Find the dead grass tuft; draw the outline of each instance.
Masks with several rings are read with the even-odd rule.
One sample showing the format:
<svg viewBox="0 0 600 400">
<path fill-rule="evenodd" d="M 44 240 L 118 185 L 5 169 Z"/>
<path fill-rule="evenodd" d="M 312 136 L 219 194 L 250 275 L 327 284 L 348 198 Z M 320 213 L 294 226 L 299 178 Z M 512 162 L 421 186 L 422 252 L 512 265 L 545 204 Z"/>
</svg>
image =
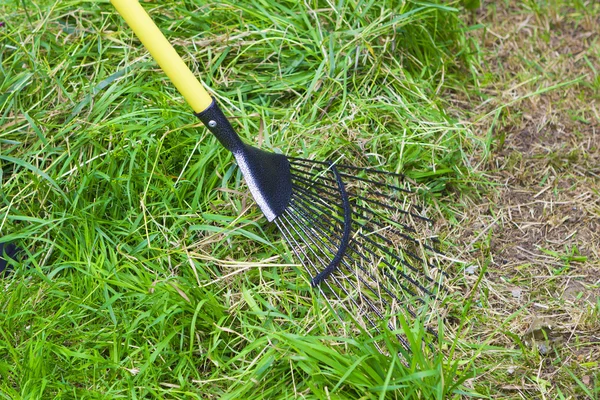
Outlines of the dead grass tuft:
<svg viewBox="0 0 600 400">
<path fill-rule="evenodd" d="M 478 136 L 490 138 L 488 151 L 476 155 L 472 161 L 495 186 L 484 199 L 465 205 L 458 241 L 464 252 L 462 258 L 472 261 L 460 283 L 465 293 L 470 293 L 482 270 L 484 274 L 474 299 L 477 303 L 467 335 L 472 340 L 522 352 L 510 357 L 504 351 L 484 353 L 478 361 L 489 373 L 471 383 L 475 386 L 495 381 L 497 386 L 480 389 L 495 397 L 559 397 L 559 393 L 580 399 L 598 392 L 599 383 L 600 323 L 598 317 L 600 298 L 600 82 L 596 68 L 600 63 L 600 5 L 588 3 L 584 11 L 558 1 L 543 9 L 534 9 L 533 2 L 520 3 L 486 2 L 476 15 L 476 22 L 486 25 L 473 37 L 487 53 L 480 71 L 480 100 L 457 98 L 454 106 L 464 110 L 467 105 L 473 110 L 473 125 Z M 559 89 L 545 92 L 541 89 L 572 80 L 577 82 Z"/>
</svg>

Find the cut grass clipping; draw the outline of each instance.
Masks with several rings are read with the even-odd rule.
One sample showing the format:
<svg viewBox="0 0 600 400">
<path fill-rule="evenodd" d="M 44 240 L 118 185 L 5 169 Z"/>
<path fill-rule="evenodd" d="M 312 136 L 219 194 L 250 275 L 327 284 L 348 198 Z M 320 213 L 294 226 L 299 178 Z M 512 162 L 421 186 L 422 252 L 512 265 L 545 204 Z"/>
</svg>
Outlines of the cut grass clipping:
<svg viewBox="0 0 600 400">
<path fill-rule="evenodd" d="M 4 240 L 16 243 L 24 250 L 23 261 L 4 282 L 0 313 L 0 390 L 7 398 L 64 396 L 201 398 L 206 397 L 252 398 L 298 396 L 321 398 L 443 397 L 461 391 L 460 384 L 467 376 L 450 357 L 419 347 L 425 331 L 421 323 L 408 324 L 400 317 L 402 331 L 415 350 L 406 364 L 378 352 L 367 334 L 348 338 L 334 315 L 310 290 L 310 284 L 272 228 L 264 223 L 230 157 L 204 129 L 193 122 L 181 99 L 108 3 L 43 2 L 0 4 L 4 25 L 1 29 L 0 134 L 2 173 L 0 228 Z M 166 36 L 175 38 L 176 49 L 217 94 L 246 141 L 306 157 L 344 159 L 401 173 L 428 187 L 430 205 L 446 189 L 463 183 L 462 151 L 468 147 L 466 130 L 447 116 L 437 94 L 448 87 L 459 87 L 468 58 L 456 9 L 436 4 L 347 1 L 339 4 L 251 1 L 207 5 L 193 2 L 170 2 L 147 6 Z M 395 334 L 383 331 L 377 339 L 397 351 Z M 429 215 L 447 218 L 453 216 L 442 207 L 429 207 Z"/>
</svg>

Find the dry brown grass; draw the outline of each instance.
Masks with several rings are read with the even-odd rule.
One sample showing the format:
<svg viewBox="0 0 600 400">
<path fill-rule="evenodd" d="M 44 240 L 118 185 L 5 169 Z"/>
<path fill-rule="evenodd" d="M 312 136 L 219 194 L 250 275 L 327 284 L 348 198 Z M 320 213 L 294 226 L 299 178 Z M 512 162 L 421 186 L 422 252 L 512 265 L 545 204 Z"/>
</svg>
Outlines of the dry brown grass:
<svg viewBox="0 0 600 400">
<path fill-rule="evenodd" d="M 470 341 L 498 347 L 484 350 L 475 360 L 481 374 L 470 382 L 480 392 L 495 398 L 598 398 L 600 391 L 600 122 L 600 4 L 589 2 L 581 9 L 555 1 L 540 8 L 514 1 L 510 2 L 486 2 L 472 20 L 487 27 L 474 33 L 474 40 L 487 54 L 479 69 L 481 97 L 455 99 L 457 108 L 470 108 L 474 130 L 481 138 L 491 137 L 490 148 L 476 155 L 471 162 L 495 185 L 479 200 L 462 200 L 464 209 L 457 234 L 463 258 L 473 264 L 457 284 L 461 293 L 472 294 L 475 304 L 461 333 Z M 537 95 L 530 95 L 559 83 L 580 79 L 575 83 Z M 482 270 L 484 274 L 477 289 L 473 291 Z"/>
</svg>

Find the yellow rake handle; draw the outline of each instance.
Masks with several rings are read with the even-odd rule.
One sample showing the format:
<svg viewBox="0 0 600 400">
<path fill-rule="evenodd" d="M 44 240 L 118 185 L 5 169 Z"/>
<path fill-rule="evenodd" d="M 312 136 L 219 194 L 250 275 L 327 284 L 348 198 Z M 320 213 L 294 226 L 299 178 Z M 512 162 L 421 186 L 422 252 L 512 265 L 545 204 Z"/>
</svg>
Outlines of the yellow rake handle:
<svg viewBox="0 0 600 400">
<path fill-rule="evenodd" d="M 152 56 L 195 112 L 199 113 L 207 109 L 213 101 L 211 97 L 181 58 L 137 0 L 111 0 L 111 2 Z"/>
</svg>

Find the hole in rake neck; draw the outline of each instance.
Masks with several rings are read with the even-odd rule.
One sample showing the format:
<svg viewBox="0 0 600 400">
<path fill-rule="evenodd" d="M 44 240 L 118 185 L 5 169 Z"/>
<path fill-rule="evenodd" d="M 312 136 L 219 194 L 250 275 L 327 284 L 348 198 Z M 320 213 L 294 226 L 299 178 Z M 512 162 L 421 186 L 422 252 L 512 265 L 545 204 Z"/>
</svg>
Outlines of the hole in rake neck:
<svg viewBox="0 0 600 400">
<path fill-rule="evenodd" d="M 311 286 L 316 287 L 334 271 L 340 263 L 347 249 L 350 237 L 352 222 L 352 216 L 350 204 L 341 176 L 333 163 L 329 162 L 329 166 L 335 177 L 339 192 L 342 201 L 344 216 L 344 229 L 337 252 L 329 264 L 311 280 Z"/>
</svg>

